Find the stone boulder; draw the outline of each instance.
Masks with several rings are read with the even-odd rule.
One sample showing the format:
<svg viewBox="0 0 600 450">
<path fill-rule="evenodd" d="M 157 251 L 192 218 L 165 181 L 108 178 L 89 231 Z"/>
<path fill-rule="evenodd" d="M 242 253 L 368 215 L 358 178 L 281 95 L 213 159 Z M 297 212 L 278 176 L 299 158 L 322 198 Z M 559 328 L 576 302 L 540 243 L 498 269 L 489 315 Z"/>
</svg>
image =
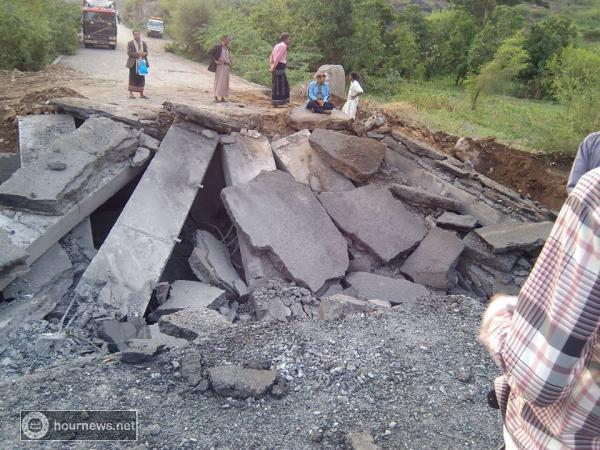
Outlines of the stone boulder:
<svg viewBox="0 0 600 450">
<path fill-rule="evenodd" d="M 416 250 L 411 254 L 402 266 L 401 271 L 412 279 L 414 282 L 435 288 L 446 290 L 454 284 L 453 272 L 460 256 L 464 249 L 464 243 L 454 234 L 434 227 L 427 235 Z"/>
<path fill-rule="evenodd" d="M 174 282 L 171 286 L 169 298 L 157 309 L 157 313 L 162 314 L 168 314 L 182 310 L 191 307 L 199 306 L 216 309 L 221 306 L 227 303 L 225 291 L 216 287 L 200 282 L 183 280 L 179 280 Z"/>
<path fill-rule="evenodd" d="M 348 192 L 327 192 L 319 195 L 319 199 L 338 227 L 348 236 L 362 247 L 366 248 L 382 262 L 386 263 L 402 253 L 412 250 L 425 236 L 427 232 L 425 225 L 420 217 L 407 210 L 402 203 L 394 198 L 388 189 L 372 185 L 368 185 Z"/>
<path fill-rule="evenodd" d="M 528 223 L 511 222 L 485 226 L 474 231 L 492 247 L 494 253 L 505 253 L 516 250 L 523 251 L 528 251 L 537 249 L 543 246 L 552 229 L 554 224 L 552 222 Z"/>
<path fill-rule="evenodd" d="M 303 130 L 296 133 L 276 141 L 271 144 L 276 161 L 279 168 L 291 174 L 296 181 L 309 185 L 313 191 L 346 191 L 355 189 L 353 183 L 340 173 L 331 168 L 311 146 L 309 140 L 311 134 L 309 130 Z"/>
<path fill-rule="evenodd" d="M 327 280 L 343 276 L 349 264 L 346 241 L 330 219 L 327 213 L 308 186 L 297 182 L 290 175 L 280 171 L 263 172 L 250 182 L 222 189 L 221 197 L 226 209 L 239 231 L 248 237 L 250 245 L 257 250 L 270 255 L 270 259 L 286 279 L 297 282 L 315 292 L 319 290 Z"/>
<path fill-rule="evenodd" d="M 273 370 L 266 370 L 248 369 L 233 365 L 231 366 L 219 366 L 208 369 L 208 372 L 212 387 L 216 394 L 223 397 L 232 397 L 237 399 L 244 400 L 251 397 L 257 399 L 263 397 L 271 388 L 275 383 L 277 379 L 277 372 Z"/>
<path fill-rule="evenodd" d="M 350 274 L 345 278 L 350 287 L 342 293 L 367 300 L 376 299 L 388 301 L 394 305 L 407 302 L 413 302 L 419 298 L 429 295 L 429 290 L 423 286 L 403 279 L 391 278 L 379 275 L 363 272 L 356 272 Z"/>
<path fill-rule="evenodd" d="M 347 177 L 355 181 L 362 182 L 366 181 L 374 174 L 378 171 L 385 155 L 386 148 L 385 144 L 377 140 L 368 138 L 361 138 L 340 133 L 333 131 L 319 129 L 314 131 L 309 140 L 311 145 L 330 166 Z"/>
<path fill-rule="evenodd" d="M 350 128 L 351 118 L 340 110 L 334 109 L 330 115 L 324 114 L 317 114 L 308 109 L 304 106 L 296 107 L 288 114 L 288 124 L 293 128 L 297 130 L 302 130 L 306 129 L 311 130 L 320 129 L 345 130 Z"/>
</svg>

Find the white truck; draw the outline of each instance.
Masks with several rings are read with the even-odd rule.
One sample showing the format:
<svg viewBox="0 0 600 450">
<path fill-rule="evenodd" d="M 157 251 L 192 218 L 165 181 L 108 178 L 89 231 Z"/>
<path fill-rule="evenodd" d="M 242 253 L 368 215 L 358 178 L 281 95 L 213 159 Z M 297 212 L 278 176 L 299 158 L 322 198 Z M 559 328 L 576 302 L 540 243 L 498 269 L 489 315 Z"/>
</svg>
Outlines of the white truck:
<svg viewBox="0 0 600 450">
<path fill-rule="evenodd" d="M 164 20 L 160 17 L 150 17 L 147 22 L 146 28 L 148 37 L 155 37 L 162 38 L 164 33 Z"/>
</svg>

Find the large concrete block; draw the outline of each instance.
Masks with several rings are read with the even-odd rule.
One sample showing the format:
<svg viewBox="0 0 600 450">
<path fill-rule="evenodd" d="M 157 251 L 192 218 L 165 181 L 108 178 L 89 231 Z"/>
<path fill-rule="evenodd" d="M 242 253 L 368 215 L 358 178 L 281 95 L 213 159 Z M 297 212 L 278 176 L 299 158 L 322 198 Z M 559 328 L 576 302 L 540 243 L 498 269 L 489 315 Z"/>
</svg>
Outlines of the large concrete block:
<svg viewBox="0 0 600 450">
<path fill-rule="evenodd" d="M 273 152 L 279 168 L 291 174 L 296 181 L 309 185 L 313 190 L 322 191 L 346 191 L 355 189 L 353 183 L 340 173 L 331 168 L 311 146 L 309 140 L 311 134 L 309 130 L 303 130 L 272 143 Z"/>
<path fill-rule="evenodd" d="M 345 130 L 349 128 L 352 119 L 340 110 L 333 110 L 330 115 L 322 114 L 317 114 L 308 109 L 304 106 L 296 107 L 288 114 L 288 124 L 293 128 L 297 130 L 302 130 L 306 129 L 311 130 L 321 129 L 338 130 Z"/>
<path fill-rule="evenodd" d="M 22 249 L 16 246 L 11 242 L 10 237 L 7 233 L 0 229 L 0 291 L 17 277 L 25 273 L 29 270 L 29 265 L 27 264 L 28 254 Z"/>
<path fill-rule="evenodd" d="M 465 245 L 465 249 L 462 256 L 471 260 L 476 263 L 483 264 L 504 272 L 510 272 L 519 258 L 517 255 L 509 253 L 503 254 L 493 254 L 493 248 L 482 239 L 479 235 L 474 232 L 471 232 L 464 237 L 463 242 Z"/>
<path fill-rule="evenodd" d="M 236 227 L 237 232 L 239 249 L 242 262 L 244 269 L 244 273 L 247 286 L 252 289 L 259 285 L 265 280 L 273 278 L 280 278 L 284 276 L 275 268 L 268 251 L 261 251 L 253 248 L 248 237 Z"/>
<path fill-rule="evenodd" d="M 385 155 L 386 147 L 383 143 L 377 140 L 368 138 L 360 138 L 333 131 L 319 129 L 314 131 L 309 139 L 310 144 L 331 167 L 340 172 L 352 180 L 361 182 L 365 181 L 378 171 Z"/>
<path fill-rule="evenodd" d="M 112 177 L 130 164 L 129 159 L 136 152 L 138 139 L 136 131 L 130 127 L 104 118 L 96 118 L 86 121 L 77 131 L 57 138 L 53 143 L 49 152 L 40 156 L 38 160 L 20 169 L 6 182 L 0 186 L 0 204 L 12 208 L 50 215 L 62 215 L 86 197 L 88 193 L 102 185 L 104 180 Z"/>
<path fill-rule="evenodd" d="M 348 266 L 347 246 L 346 242 L 308 186 L 298 183 L 288 174 L 278 171 L 262 173 L 249 183 L 225 188 L 221 194 L 225 207 L 240 232 L 247 236 L 251 246 L 255 249 L 269 254 L 272 261 L 276 262 L 277 269 L 284 274 L 286 279 L 295 281 L 316 292 L 327 280 L 342 277 Z"/>
<path fill-rule="evenodd" d="M 79 295 L 90 296 L 94 286 L 105 283 L 103 298 L 108 300 L 109 306 L 118 310 L 118 315 L 131 317 L 143 315 L 155 285 L 159 280 L 174 247 L 217 145 L 217 140 L 205 137 L 200 127 L 186 123 L 179 123 L 172 126 L 162 142 L 159 150 L 147 169 L 108 237 L 83 276 L 77 288 Z"/>
<path fill-rule="evenodd" d="M 336 96 L 336 101 L 342 101 L 346 98 L 345 91 L 345 84 L 346 80 L 345 73 L 343 66 L 339 65 L 328 65 L 330 64 L 320 66 L 317 72 L 326 74 L 326 80 L 329 85 L 331 93 L 335 98 Z"/>
<path fill-rule="evenodd" d="M 406 280 L 387 277 L 364 272 L 355 272 L 347 275 L 346 280 L 350 287 L 342 293 L 348 295 L 367 300 L 373 299 L 386 300 L 393 304 L 397 304 L 414 301 L 429 294 L 429 290 L 423 286 Z"/>
<path fill-rule="evenodd" d="M 505 253 L 516 250 L 521 251 L 525 251 L 534 250 L 543 246 L 551 231 L 554 225 L 552 222 L 530 223 L 523 223 L 514 222 L 510 223 L 498 224 L 487 226 L 474 231 L 492 247 L 494 253 Z"/>
<path fill-rule="evenodd" d="M 248 182 L 254 178 L 263 170 L 268 171 L 277 170 L 269 141 L 265 137 L 261 136 L 257 138 L 245 135 L 235 133 L 230 136 L 231 140 L 227 140 L 228 143 L 223 143 L 222 156 L 222 162 L 226 184 L 230 186 Z"/>
<path fill-rule="evenodd" d="M 3 294 L 6 299 L 15 299 L 11 302 L 2 304 L 0 308 L 0 339 L 6 338 L 10 333 L 24 323 L 28 321 L 41 319 L 52 311 L 67 291 L 73 282 L 73 269 L 69 257 L 59 244 L 55 245 L 32 265 L 30 271 L 11 284 L 4 290 Z"/>
<path fill-rule="evenodd" d="M 401 271 L 412 279 L 414 282 L 435 288 L 447 290 L 453 283 L 452 271 L 454 271 L 464 247 L 463 243 L 455 234 L 433 227 L 414 252 L 410 255 L 403 265 Z"/>
<path fill-rule="evenodd" d="M 160 317 L 158 324 L 160 331 L 166 335 L 176 338 L 188 340 L 193 340 L 202 335 L 221 331 L 230 327 L 231 323 L 223 316 L 219 312 L 200 306 L 191 307 L 166 315 Z"/>
<path fill-rule="evenodd" d="M 343 192 L 326 192 L 319 195 L 319 199 L 338 227 L 347 235 L 361 246 L 367 249 L 383 262 L 388 262 L 397 256 L 413 249 L 426 236 L 427 230 L 423 221 L 420 217 L 407 210 L 402 203 L 394 198 L 387 188 L 369 185 L 351 191 Z"/>
<path fill-rule="evenodd" d="M 49 152 L 54 141 L 60 136 L 71 133 L 76 130 L 74 119 L 71 115 L 65 114 L 51 114 L 47 115 L 36 115 L 22 116 L 18 117 L 19 146 L 20 156 L 22 166 L 30 165 Z"/>
<path fill-rule="evenodd" d="M 195 247 L 189 259 L 190 266 L 195 275 L 202 281 L 212 284 L 235 294 L 240 295 L 244 295 L 248 293 L 247 286 L 242 280 L 232 264 L 228 250 L 226 246 L 207 231 L 201 230 L 196 232 L 195 237 Z"/>
</svg>

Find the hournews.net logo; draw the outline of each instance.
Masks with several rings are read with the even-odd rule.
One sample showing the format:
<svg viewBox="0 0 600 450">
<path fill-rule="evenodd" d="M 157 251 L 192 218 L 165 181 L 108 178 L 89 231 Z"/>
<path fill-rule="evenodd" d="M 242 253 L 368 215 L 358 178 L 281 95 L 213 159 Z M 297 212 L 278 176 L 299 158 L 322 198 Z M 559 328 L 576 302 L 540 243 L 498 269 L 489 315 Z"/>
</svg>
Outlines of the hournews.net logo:
<svg viewBox="0 0 600 450">
<path fill-rule="evenodd" d="M 104 441 L 136 441 L 138 433 L 138 422 L 137 411 L 133 410 L 25 410 L 20 412 L 20 420 L 21 440 L 60 440 L 79 441 L 83 440 Z"/>
</svg>

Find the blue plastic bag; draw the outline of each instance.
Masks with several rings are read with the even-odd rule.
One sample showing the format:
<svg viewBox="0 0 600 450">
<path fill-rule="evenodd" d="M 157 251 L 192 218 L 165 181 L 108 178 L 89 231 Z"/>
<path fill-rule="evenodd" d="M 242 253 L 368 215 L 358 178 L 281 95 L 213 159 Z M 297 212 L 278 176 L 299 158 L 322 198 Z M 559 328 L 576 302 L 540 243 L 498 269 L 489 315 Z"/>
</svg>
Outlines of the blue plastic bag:
<svg viewBox="0 0 600 450">
<path fill-rule="evenodd" d="M 142 58 L 137 61 L 137 71 L 138 75 L 143 76 L 147 76 L 149 71 L 148 70 L 147 61 L 143 58 Z"/>
</svg>

